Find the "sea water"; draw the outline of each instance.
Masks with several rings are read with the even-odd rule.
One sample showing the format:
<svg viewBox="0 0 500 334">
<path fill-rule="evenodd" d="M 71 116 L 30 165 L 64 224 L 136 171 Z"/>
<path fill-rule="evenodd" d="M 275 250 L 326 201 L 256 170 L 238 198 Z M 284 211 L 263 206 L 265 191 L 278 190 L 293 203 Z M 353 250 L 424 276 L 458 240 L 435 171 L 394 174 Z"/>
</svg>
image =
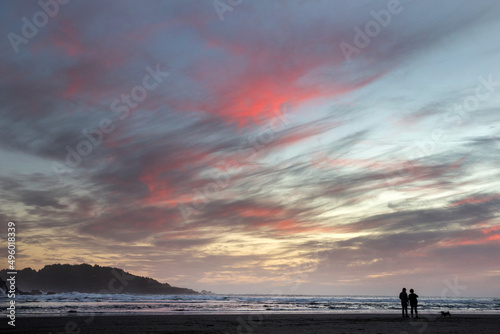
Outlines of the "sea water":
<svg viewBox="0 0 500 334">
<path fill-rule="evenodd" d="M 16 295 L 16 316 L 50 316 L 99 314 L 103 315 L 116 314 L 226 314 L 249 313 L 391 313 L 400 314 L 400 302 L 397 296 L 328 296 L 294 295 L 221 295 L 217 294 L 209 295 L 151 295 L 129 294 L 90 294 L 73 292 L 48 295 Z M 500 298 L 438 297 L 430 297 L 420 296 L 419 301 L 419 312 L 432 314 L 442 310 L 449 311 L 453 314 L 463 313 L 500 314 Z M 8 300 L 6 296 L 0 296 L 0 307 L 4 310 L 7 306 Z"/>
</svg>

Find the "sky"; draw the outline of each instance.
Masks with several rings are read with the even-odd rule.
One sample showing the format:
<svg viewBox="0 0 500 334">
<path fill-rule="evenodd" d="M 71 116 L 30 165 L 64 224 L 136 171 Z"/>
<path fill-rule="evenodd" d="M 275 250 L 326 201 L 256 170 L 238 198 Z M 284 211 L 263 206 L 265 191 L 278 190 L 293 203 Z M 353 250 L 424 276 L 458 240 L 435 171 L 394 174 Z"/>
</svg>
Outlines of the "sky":
<svg viewBox="0 0 500 334">
<path fill-rule="evenodd" d="M 177 286 L 223 293 L 398 295 L 403 285 L 424 296 L 500 296 L 500 180 L 500 56 L 500 4 L 496 1 L 278 1 L 258 0 L 108 1 L 45 0 L 0 2 L 0 210 L 2 253 L 7 257 L 7 221 L 16 222 L 17 267 L 39 269 L 51 263 L 85 263 L 116 267 Z"/>
</svg>

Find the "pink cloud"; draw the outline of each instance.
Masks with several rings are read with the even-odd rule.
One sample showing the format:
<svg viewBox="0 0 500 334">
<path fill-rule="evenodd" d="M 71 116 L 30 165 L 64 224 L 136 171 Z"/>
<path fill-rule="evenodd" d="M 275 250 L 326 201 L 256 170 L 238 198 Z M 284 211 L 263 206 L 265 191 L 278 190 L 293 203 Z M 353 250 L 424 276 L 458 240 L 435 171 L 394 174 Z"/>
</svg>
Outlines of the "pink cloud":
<svg viewBox="0 0 500 334">
<path fill-rule="evenodd" d="M 340 68 L 346 60 L 333 50 L 333 45 L 337 45 L 341 38 L 334 33 L 325 35 L 322 29 L 326 28 L 320 24 L 315 27 L 318 31 L 311 30 L 304 36 L 299 36 L 293 40 L 286 40 L 285 44 L 275 43 L 271 37 L 260 39 L 248 32 L 240 31 L 244 36 L 217 38 L 207 32 L 202 32 L 208 49 L 228 55 L 231 60 L 223 56 L 216 60 L 212 60 L 208 57 L 191 67 L 188 72 L 193 79 L 204 84 L 207 90 L 207 96 L 204 100 L 179 103 L 186 109 L 200 110 L 223 117 L 230 122 L 237 123 L 240 127 L 253 123 L 258 123 L 271 118 L 274 111 L 279 110 L 280 106 L 287 102 L 300 103 L 323 97 L 335 97 L 358 89 L 369 84 L 382 75 L 383 71 L 373 74 L 366 74 L 361 78 L 355 79 L 344 77 L 336 79 L 320 77 L 322 68 Z M 321 39 L 326 49 L 310 49 L 310 38 Z"/>
<path fill-rule="evenodd" d="M 469 197 L 453 203 L 449 205 L 451 206 L 455 206 L 465 204 L 477 204 L 491 201 L 495 199 L 500 198 L 500 195 L 492 195 L 488 196 L 480 195 L 479 196 L 475 196 Z"/>
</svg>

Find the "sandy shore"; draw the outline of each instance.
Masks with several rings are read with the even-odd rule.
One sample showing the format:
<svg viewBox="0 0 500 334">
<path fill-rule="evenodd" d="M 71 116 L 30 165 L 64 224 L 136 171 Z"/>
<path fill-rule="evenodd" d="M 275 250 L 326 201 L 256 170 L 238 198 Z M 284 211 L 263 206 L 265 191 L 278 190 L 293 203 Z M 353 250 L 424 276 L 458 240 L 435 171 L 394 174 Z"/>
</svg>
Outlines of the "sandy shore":
<svg viewBox="0 0 500 334">
<path fill-rule="evenodd" d="M 399 334 L 418 333 L 500 333 L 500 315 L 454 315 L 450 318 L 441 318 L 436 314 L 422 314 L 420 319 L 403 319 L 397 314 L 365 314 L 361 315 L 345 314 L 276 314 L 256 315 L 242 314 L 244 315 L 157 315 L 111 316 L 98 316 L 92 319 L 77 316 L 63 317 L 17 317 L 15 329 L 7 324 L 7 319 L 2 319 L 0 326 L 0 333 L 51 333 L 55 334 L 64 333 L 70 334 L 83 333 L 216 333 L 261 333 L 278 334 L 309 333 L 395 333 Z"/>
</svg>

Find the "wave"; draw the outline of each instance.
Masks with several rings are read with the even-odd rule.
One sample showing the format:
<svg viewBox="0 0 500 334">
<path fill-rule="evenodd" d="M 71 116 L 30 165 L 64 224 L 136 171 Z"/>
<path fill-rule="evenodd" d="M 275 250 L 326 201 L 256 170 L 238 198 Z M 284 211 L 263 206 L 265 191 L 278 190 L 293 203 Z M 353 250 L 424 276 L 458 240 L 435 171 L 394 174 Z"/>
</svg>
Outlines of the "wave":
<svg viewBox="0 0 500 334">
<path fill-rule="evenodd" d="M 208 313 L 263 312 L 311 312 L 315 313 L 330 312 L 375 312 L 397 312 L 400 308 L 398 299 L 391 296 L 374 297 L 370 296 L 297 296 L 291 295 L 285 296 L 263 295 L 142 295 L 120 294 L 89 294 L 74 292 L 48 295 L 31 296 L 31 295 L 16 296 L 16 308 L 19 315 L 47 314 L 64 314 L 68 312 L 87 313 L 142 313 L 146 312 L 169 313 Z M 500 303 L 498 298 L 476 298 L 456 297 L 452 298 L 432 297 L 420 297 L 419 302 L 420 311 L 431 313 L 435 311 L 450 310 L 456 313 L 487 312 L 500 313 Z M 9 300 L 1 299 L 0 307 L 6 307 Z"/>
</svg>

